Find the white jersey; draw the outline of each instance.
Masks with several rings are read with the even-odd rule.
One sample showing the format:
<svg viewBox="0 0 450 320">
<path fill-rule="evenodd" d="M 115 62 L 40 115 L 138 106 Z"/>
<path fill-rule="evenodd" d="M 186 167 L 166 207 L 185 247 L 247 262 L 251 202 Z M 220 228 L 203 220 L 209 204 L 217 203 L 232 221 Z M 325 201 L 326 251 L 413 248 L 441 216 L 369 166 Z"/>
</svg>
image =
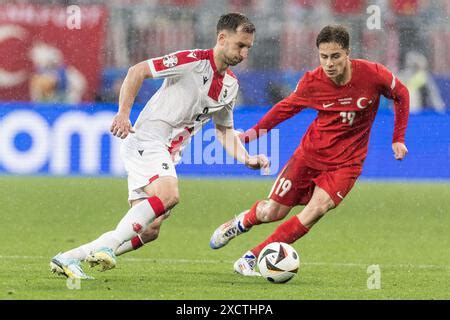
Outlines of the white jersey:
<svg viewBox="0 0 450 320">
<path fill-rule="evenodd" d="M 202 126 L 212 118 L 215 124 L 229 127 L 233 127 L 233 109 L 235 105 L 238 93 L 238 82 L 234 74 L 229 70 L 223 75 L 219 74 L 215 65 L 213 57 L 213 49 L 205 50 L 195 50 L 179 51 L 165 56 L 148 60 L 153 78 L 165 78 L 163 84 L 147 103 L 141 112 L 134 126 L 136 143 L 143 148 L 154 143 L 153 141 L 164 142 L 176 163 L 179 159 L 181 150 L 190 140 L 191 136 L 197 132 Z"/>
</svg>

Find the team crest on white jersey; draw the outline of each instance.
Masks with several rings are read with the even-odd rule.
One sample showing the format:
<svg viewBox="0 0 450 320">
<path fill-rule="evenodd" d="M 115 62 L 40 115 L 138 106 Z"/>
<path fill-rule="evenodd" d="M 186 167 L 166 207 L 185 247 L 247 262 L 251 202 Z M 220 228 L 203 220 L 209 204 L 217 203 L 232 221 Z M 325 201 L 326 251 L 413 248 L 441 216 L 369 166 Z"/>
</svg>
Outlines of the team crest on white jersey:
<svg viewBox="0 0 450 320">
<path fill-rule="evenodd" d="M 176 66 L 178 62 L 178 60 L 177 56 L 172 54 L 173 55 L 167 55 L 163 57 L 163 64 L 166 68 L 170 68 Z"/>
</svg>

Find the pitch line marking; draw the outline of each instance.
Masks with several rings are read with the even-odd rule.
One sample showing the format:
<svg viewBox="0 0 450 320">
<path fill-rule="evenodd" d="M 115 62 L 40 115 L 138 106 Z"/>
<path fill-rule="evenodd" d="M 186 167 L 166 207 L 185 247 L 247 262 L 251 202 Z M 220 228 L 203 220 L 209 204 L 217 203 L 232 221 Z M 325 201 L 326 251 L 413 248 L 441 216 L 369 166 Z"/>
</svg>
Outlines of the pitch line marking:
<svg viewBox="0 0 450 320">
<path fill-rule="evenodd" d="M 188 264 L 207 264 L 232 263 L 235 261 L 227 260 L 211 260 L 207 259 L 203 260 L 197 259 L 168 259 L 146 258 L 124 258 L 126 257 L 120 259 L 124 261 L 149 262 L 157 263 Z M 347 267 L 356 267 L 365 268 L 375 262 L 365 264 L 363 263 L 355 263 L 321 262 L 301 262 L 301 264 L 309 266 L 324 266 Z M 425 265 L 421 264 L 420 265 L 410 264 L 379 264 L 383 267 L 404 268 L 433 269 L 443 269 L 450 270 L 450 265 L 437 265 L 429 264 Z M 9 256 L 5 255 L 0 255 L 0 259 L 10 260 L 25 259 L 33 259 L 46 260 L 50 261 L 51 257 L 40 256 L 14 255 Z"/>
</svg>

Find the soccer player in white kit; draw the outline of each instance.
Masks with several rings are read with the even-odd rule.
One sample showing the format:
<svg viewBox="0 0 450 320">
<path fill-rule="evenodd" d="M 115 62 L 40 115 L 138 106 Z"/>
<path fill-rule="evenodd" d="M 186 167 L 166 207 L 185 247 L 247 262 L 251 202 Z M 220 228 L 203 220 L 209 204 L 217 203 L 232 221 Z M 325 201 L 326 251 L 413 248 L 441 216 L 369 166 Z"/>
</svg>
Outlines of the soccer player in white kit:
<svg viewBox="0 0 450 320">
<path fill-rule="evenodd" d="M 105 233 L 95 240 L 76 248 L 57 255 L 50 261 L 51 271 L 76 279 L 92 279 L 81 268 L 80 261 L 87 261 L 91 266 L 100 265 L 102 271 L 114 268 L 116 264 L 116 256 L 129 251 L 157 238 L 162 221 L 179 201 L 178 183 L 175 166 L 181 157 L 181 151 L 193 135 L 208 121 L 212 118 L 215 125 L 217 137 L 229 154 L 252 169 L 268 169 L 270 163 L 265 155 L 250 156 L 235 133 L 233 126 L 233 109 L 238 95 L 238 81 L 228 67 L 236 65 L 248 56 L 249 50 L 253 45 L 255 28 L 248 18 L 238 13 L 230 13 L 221 16 L 217 24 L 217 41 L 214 48 L 207 50 L 192 50 L 180 51 L 161 57 L 141 62 L 130 68 L 121 88 L 119 99 L 119 110 L 113 120 L 111 127 L 112 134 L 124 140 L 121 147 L 121 154 L 128 176 L 129 202 L 131 207 L 114 230 Z M 133 129 L 129 117 L 134 100 L 145 78 L 165 78 L 161 87 L 152 97 L 141 112 Z"/>
</svg>

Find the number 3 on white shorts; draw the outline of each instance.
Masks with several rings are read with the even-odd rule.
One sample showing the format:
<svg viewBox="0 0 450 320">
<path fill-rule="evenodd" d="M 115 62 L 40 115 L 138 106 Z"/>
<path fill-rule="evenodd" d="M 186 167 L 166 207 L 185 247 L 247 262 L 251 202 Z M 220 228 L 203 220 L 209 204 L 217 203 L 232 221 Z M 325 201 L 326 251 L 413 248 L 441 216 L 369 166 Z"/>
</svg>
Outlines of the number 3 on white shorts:
<svg viewBox="0 0 450 320">
<path fill-rule="evenodd" d="M 282 197 L 291 189 L 292 186 L 292 184 L 291 180 L 285 178 L 281 178 L 279 181 L 277 188 L 275 190 L 275 195 L 279 195 L 277 196 Z"/>
</svg>

